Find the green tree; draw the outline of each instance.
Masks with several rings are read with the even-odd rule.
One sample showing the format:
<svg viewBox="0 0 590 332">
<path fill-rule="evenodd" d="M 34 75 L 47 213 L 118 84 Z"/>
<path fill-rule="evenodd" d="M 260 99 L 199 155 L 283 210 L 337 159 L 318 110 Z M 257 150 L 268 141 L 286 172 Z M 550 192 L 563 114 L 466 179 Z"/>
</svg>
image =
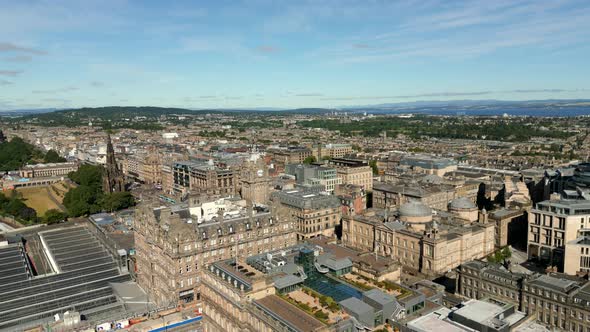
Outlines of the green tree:
<svg viewBox="0 0 590 332">
<path fill-rule="evenodd" d="M 501 264 L 501 263 L 505 263 L 510 258 L 512 254 L 509 248 L 510 247 L 505 247 L 502 249 L 498 250 L 492 254 L 487 257 L 487 259 L 489 262 Z"/>
<path fill-rule="evenodd" d="M 128 208 L 135 204 L 135 200 L 130 192 L 116 192 L 114 193 L 110 193 L 103 196 L 101 203 L 102 208 L 108 211 L 113 211 Z"/>
<path fill-rule="evenodd" d="M 62 157 L 54 150 L 48 150 L 44 157 L 44 162 L 49 163 L 53 163 L 64 162 L 67 160 L 66 159 Z"/>
<path fill-rule="evenodd" d="M 34 209 L 27 206 L 23 206 L 19 211 L 17 215 L 20 218 L 24 220 L 31 221 L 37 221 L 37 214 L 35 210 Z"/>
<path fill-rule="evenodd" d="M 69 178 L 73 181 L 82 186 L 89 186 L 95 188 L 99 188 L 102 184 L 102 167 L 98 166 L 83 164 L 85 165 L 81 165 L 77 171 L 69 173 Z"/>
<path fill-rule="evenodd" d="M 32 163 L 42 158 L 42 152 L 32 145 L 26 142 L 22 139 L 18 137 L 14 137 L 8 142 L 0 143 L 0 171 L 5 171 L 16 170 L 28 163 Z"/>
<path fill-rule="evenodd" d="M 9 214 L 15 216 L 19 216 L 20 212 L 24 209 L 28 207 L 26 205 L 21 199 L 13 198 L 5 205 L 4 210 Z"/>
<path fill-rule="evenodd" d="M 374 175 L 378 175 L 379 174 L 379 170 L 377 165 L 377 161 L 375 160 L 371 160 L 370 162 L 369 160 L 369 165 L 372 169 Z"/>
<path fill-rule="evenodd" d="M 85 185 L 81 185 L 77 187 L 69 190 L 64 197 L 63 204 L 67 209 L 70 216 L 75 217 L 99 212 L 101 208 L 100 202 L 102 198 L 102 193 L 97 188 Z"/>
<path fill-rule="evenodd" d="M 45 212 L 44 217 L 44 222 L 48 224 L 54 224 L 59 222 L 65 219 L 67 215 L 63 212 L 59 210 L 55 209 L 50 209 Z"/>
<path fill-rule="evenodd" d="M 5 210 L 5 207 L 10 201 L 11 200 L 2 193 L 0 193 L 0 210 Z"/>
<path fill-rule="evenodd" d="M 317 162 L 317 160 L 315 156 L 310 156 L 306 158 L 305 158 L 303 162 L 305 164 L 309 164 Z"/>
<path fill-rule="evenodd" d="M 319 310 L 314 313 L 314 315 L 315 317 L 321 320 L 325 320 L 329 318 L 328 314 L 327 314 L 321 310 Z"/>
</svg>

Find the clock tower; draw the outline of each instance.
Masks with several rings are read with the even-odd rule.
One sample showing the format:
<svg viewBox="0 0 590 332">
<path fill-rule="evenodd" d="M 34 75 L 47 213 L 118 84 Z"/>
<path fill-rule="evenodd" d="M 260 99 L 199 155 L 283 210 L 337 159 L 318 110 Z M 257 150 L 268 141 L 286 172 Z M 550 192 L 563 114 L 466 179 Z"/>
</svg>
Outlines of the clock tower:
<svg viewBox="0 0 590 332">
<path fill-rule="evenodd" d="M 249 159 L 244 162 L 241 174 L 241 194 L 242 198 L 250 201 L 255 204 L 267 204 L 269 199 L 269 187 L 271 183 L 271 180 L 268 174 L 268 167 L 258 153 L 253 153 Z"/>
</svg>

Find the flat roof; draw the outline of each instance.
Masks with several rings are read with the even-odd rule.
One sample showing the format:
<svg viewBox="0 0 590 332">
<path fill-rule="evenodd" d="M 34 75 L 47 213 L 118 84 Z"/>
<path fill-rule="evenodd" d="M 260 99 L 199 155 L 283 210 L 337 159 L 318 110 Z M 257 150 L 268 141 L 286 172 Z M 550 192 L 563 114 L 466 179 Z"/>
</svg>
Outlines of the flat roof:
<svg viewBox="0 0 590 332">
<path fill-rule="evenodd" d="M 567 292 L 578 284 L 576 281 L 563 278 L 559 278 L 548 275 L 542 275 L 529 283 L 532 284 L 544 287 L 549 288 L 563 292 Z"/>
<path fill-rule="evenodd" d="M 361 315 L 366 313 L 369 312 L 374 312 L 375 310 L 373 307 L 366 303 L 360 300 L 355 297 L 350 297 L 350 298 L 340 301 L 339 304 L 345 309 L 347 309 L 353 313 Z"/>
<path fill-rule="evenodd" d="M 363 296 L 373 300 L 374 301 L 382 305 L 386 305 L 387 304 L 395 301 L 395 297 L 394 299 L 391 295 L 386 294 L 386 293 L 379 289 L 376 288 L 371 290 L 363 292 Z"/>
<path fill-rule="evenodd" d="M 320 321 L 309 315 L 300 309 L 294 306 L 275 295 L 270 295 L 255 301 L 254 303 L 268 313 L 287 325 L 301 332 L 310 332 L 318 330 L 325 326 Z"/>
<path fill-rule="evenodd" d="M 489 302 L 477 300 L 469 300 L 464 306 L 456 310 L 454 313 L 468 319 L 476 322 L 483 323 L 493 318 L 497 315 L 503 312 L 504 310 L 501 306 Z"/>
<path fill-rule="evenodd" d="M 428 332 L 432 331 L 443 332 L 463 332 L 470 331 L 476 331 L 460 324 L 450 321 L 446 317 L 448 316 L 448 312 L 444 312 L 444 309 L 449 310 L 445 308 L 442 309 L 437 311 L 417 318 L 411 321 L 407 324 L 410 329 L 420 332 Z M 443 311 L 442 313 L 438 311 Z"/>
</svg>

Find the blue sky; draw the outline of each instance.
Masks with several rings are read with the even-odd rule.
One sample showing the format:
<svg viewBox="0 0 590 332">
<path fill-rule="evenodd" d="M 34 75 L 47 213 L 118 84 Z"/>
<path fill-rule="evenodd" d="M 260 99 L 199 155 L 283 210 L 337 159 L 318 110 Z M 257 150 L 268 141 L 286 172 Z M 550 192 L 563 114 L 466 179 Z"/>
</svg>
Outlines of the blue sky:
<svg viewBox="0 0 590 332">
<path fill-rule="evenodd" d="M 73 0 L 27 1 L 0 0 L 0 109 L 121 105 L 148 105 L 198 108 L 253 107 L 332 107 L 421 100 L 473 99 L 502 99 L 506 100 L 590 98 L 590 0 L 541 1 L 497 0 L 492 1 L 412 0 L 390 1 L 369 0 L 251 1 L 95 1 Z"/>
</svg>

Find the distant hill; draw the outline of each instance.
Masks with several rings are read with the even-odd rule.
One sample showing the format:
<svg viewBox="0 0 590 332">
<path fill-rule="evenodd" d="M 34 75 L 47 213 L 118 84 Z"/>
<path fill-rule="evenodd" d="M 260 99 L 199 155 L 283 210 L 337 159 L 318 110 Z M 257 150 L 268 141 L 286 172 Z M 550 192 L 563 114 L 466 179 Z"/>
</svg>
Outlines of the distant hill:
<svg viewBox="0 0 590 332">
<path fill-rule="evenodd" d="M 244 109 L 199 109 L 173 108 L 146 106 L 106 106 L 106 107 L 66 109 L 59 110 L 51 109 L 20 111 L 10 111 L 0 112 L 0 116 L 19 116 L 31 119 L 36 118 L 42 120 L 57 120 L 60 118 L 78 118 L 85 117 L 89 119 L 96 117 L 104 117 L 112 119 L 131 118 L 138 116 L 152 118 L 156 118 L 162 115 L 185 115 L 204 114 L 241 113 L 245 114 L 268 113 L 282 113 L 286 112 L 293 113 L 309 113 L 330 112 L 331 110 L 323 108 L 309 108 L 287 109 L 264 108 Z"/>
<path fill-rule="evenodd" d="M 250 109 L 199 109 L 173 108 L 146 106 L 114 106 L 55 110 L 55 109 L 21 110 L 0 112 L 0 117 L 9 122 L 20 122 L 35 123 L 48 126 L 77 126 L 91 122 L 108 127 L 116 128 L 124 122 L 137 117 L 142 117 L 143 121 L 157 123 L 161 116 L 172 115 L 189 115 L 230 113 L 237 116 L 255 117 L 273 115 L 278 116 L 292 114 L 321 114 L 336 111 L 345 111 L 351 113 L 358 113 L 365 112 L 378 114 L 416 113 L 436 115 L 455 115 L 459 114 L 474 115 L 501 115 L 505 113 L 512 115 L 545 116 L 565 116 L 586 115 L 590 114 L 590 99 L 578 99 L 568 100 L 553 99 L 547 100 L 512 101 L 494 100 L 477 100 L 423 101 L 347 106 L 342 106 L 336 109 L 320 108 L 307 108 L 285 109 L 262 107 Z M 129 129 L 129 124 L 123 125 Z M 140 125 L 135 124 L 138 130 Z M 152 129 L 158 129 L 154 125 Z"/>
<path fill-rule="evenodd" d="M 56 111 L 56 109 L 54 108 L 46 108 L 42 109 L 21 109 L 6 111 L 0 111 L 0 116 L 12 117 L 17 116 L 21 116 L 29 114 L 36 114 L 52 112 Z"/>
<path fill-rule="evenodd" d="M 421 101 L 389 103 L 347 106 L 339 107 L 343 109 L 357 109 L 361 108 L 388 109 L 411 108 L 436 107 L 479 107 L 484 106 L 497 107 L 501 106 L 528 107 L 567 107 L 586 106 L 590 105 L 590 99 L 569 99 L 563 100 L 559 99 L 537 100 L 515 101 L 495 100 L 491 99 L 489 100 L 447 100 L 443 101 L 439 100 Z"/>
</svg>

